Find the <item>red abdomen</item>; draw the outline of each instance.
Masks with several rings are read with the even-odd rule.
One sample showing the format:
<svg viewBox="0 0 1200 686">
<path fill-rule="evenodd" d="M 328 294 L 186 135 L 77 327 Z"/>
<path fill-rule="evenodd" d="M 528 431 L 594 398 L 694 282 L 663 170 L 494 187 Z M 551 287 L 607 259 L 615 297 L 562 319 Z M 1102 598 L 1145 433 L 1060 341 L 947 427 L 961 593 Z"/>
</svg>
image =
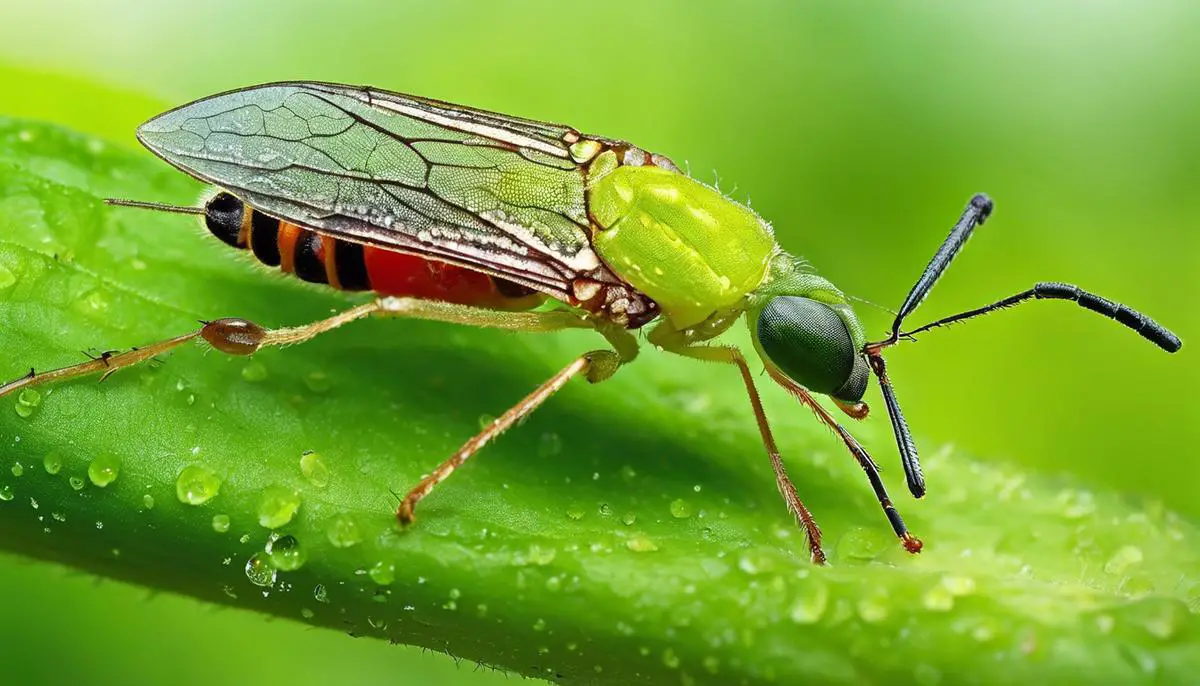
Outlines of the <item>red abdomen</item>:
<svg viewBox="0 0 1200 686">
<path fill-rule="evenodd" d="M 507 280 L 442 262 L 332 238 L 258 212 L 226 193 L 221 193 L 210 204 L 220 201 L 223 205 L 221 216 L 206 218 L 210 230 L 234 247 L 251 250 L 258 261 L 309 282 L 327 284 L 338 289 L 355 291 L 370 290 L 382 296 L 410 297 L 498 309 L 516 310 L 529 309 L 541 303 L 546 297 L 533 290 Z"/>
<path fill-rule="evenodd" d="M 459 304 L 498 307 L 511 307 L 516 301 L 530 298 L 535 292 L 510 282 L 505 282 L 483 273 L 413 255 L 398 253 L 365 245 L 363 251 L 364 261 L 372 290 L 382 295 L 415 297 Z"/>
</svg>

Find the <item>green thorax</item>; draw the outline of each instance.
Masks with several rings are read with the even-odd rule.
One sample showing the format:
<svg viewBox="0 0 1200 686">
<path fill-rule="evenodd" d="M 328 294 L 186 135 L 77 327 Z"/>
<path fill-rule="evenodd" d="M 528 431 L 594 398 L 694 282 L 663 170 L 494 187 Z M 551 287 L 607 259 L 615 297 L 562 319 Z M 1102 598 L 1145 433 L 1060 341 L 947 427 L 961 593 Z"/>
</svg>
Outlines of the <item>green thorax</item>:
<svg viewBox="0 0 1200 686">
<path fill-rule="evenodd" d="M 704 321 L 717 312 L 734 308 L 763 283 L 777 247 L 769 226 L 750 209 L 731 200 L 714 189 L 679 172 L 656 166 L 617 166 L 615 153 L 604 152 L 589 167 L 588 200 L 590 215 L 598 227 L 592 239 L 595 250 L 617 275 L 654 300 L 675 328 L 684 329 Z"/>
</svg>

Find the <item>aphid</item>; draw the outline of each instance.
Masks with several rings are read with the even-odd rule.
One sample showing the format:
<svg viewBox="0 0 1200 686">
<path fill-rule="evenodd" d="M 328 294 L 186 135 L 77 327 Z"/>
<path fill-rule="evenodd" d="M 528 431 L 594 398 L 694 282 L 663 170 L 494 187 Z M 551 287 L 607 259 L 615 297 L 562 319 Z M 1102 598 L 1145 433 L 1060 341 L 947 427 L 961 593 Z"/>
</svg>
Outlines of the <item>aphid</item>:
<svg viewBox="0 0 1200 686">
<path fill-rule="evenodd" d="M 867 452 L 815 398 L 823 394 L 851 418 L 863 419 L 869 411 L 862 399 L 872 372 L 878 378 L 900 451 L 908 488 L 918 498 L 926 492 L 917 452 L 883 364 L 882 350 L 921 332 L 1033 299 L 1067 299 L 1122 323 L 1170 353 L 1180 349 L 1180 339 L 1144 315 L 1067 284 L 1045 283 L 1006 299 L 904 332 L 903 325 L 993 206 L 987 196 L 976 195 L 903 303 L 885 340 L 869 343 L 846 295 L 802 260 L 782 250 L 766 222 L 749 209 L 683 174 L 671 160 L 618 140 L 582 134 L 571 127 L 518 118 L 370 88 L 298 82 L 261 85 L 204 98 L 151 119 L 137 130 L 139 140 L 167 163 L 220 189 L 201 209 L 113 199 L 110 204 L 198 214 L 217 238 L 306 281 L 348 290 L 373 291 L 378 298 L 318 322 L 276 330 L 239 318 L 216 319 L 190 333 L 59 369 L 27 375 L 0 387 L 0 396 L 34 384 L 94 373 L 111 374 L 199 337 L 226 354 L 247 355 L 269 346 L 298 343 L 366 316 L 407 317 L 528 332 L 590 327 L 602 335 L 610 346 L 582 354 L 472 438 L 404 497 L 395 513 L 402 524 L 412 523 L 417 504 L 479 449 L 528 414 L 576 376 L 602 382 L 636 357 L 640 344 L 632 331 L 654 323 L 645 339 L 658 348 L 694 359 L 730 364 L 740 371 L 780 492 L 806 534 L 811 559 L 824 562 L 820 531 L 786 473 L 746 359 L 737 347 L 711 341 L 744 318 L 767 374 L 836 432 L 864 471 L 897 537 L 912 554 L 923 548 L 898 515 Z"/>
</svg>

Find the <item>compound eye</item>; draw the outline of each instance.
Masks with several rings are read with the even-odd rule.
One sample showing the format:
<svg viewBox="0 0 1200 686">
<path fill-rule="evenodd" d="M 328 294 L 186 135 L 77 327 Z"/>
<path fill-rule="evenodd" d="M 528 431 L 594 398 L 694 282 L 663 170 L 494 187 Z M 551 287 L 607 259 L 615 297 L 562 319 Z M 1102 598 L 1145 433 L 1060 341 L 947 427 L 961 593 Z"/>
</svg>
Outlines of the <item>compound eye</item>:
<svg viewBox="0 0 1200 686">
<path fill-rule="evenodd" d="M 815 300 L 796 296 L 777 296 L 767 303 L 759 316 L 757 324 L 758 339 L 763 351 L 771 361 L 790 378 L 812 391 L 848 401 L 859 401 L 865 391 L 869 370 L 855 346 L 844 320 L 833 309 Z"/>
<path fill-rule="evenodd" d="M 245 207 L 241 200 L 226 192 L 220 192 L 209 200 L 205 206 L 205 224 L 211 233 L 225 243 L 234 247 L 242 247 L 240 241 Z"/>
</svg>

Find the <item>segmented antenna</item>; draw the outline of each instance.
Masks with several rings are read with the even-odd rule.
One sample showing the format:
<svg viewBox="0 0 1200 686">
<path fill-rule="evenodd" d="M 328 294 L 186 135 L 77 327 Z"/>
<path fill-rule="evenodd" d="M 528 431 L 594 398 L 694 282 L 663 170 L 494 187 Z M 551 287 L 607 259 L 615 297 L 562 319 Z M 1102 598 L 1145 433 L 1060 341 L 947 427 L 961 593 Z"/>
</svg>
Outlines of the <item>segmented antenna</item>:
<svg viewBox="0 0 1200 686">
<path fill-rule="evenodd" d="M 1055 282 L 1040 282 L 1030 289 L 983 307 L 952 315 L 901 334 L 901 337 L 909 338 L 925 331 L 983 315 L 999 309 L 1009 308 L 1031 299 L 1050 299 L 1074 301 L 1080 306 L 1114 320 L 1129 328 L 1167 352 L 1174 353 L 1181 349 L 1182 343 L 1178 336 L 1149 317 L 1125 305 L 1114 302 L 1070 284 Z"/>
<path fill-rule="evenodd" d="M 972 197 L 962 215 L 928 264 L 899 309 L 893 322 L 890 340 L 894 342 L 898 339 L 904 319 L 918 307 L 945 271 L 972 234 L 976 226 L 983 224 L 992 212 L 994 205 L 991 199 L 985 194 L 980 193 Z"/>
<path fill-rule="evenodd" d="M 110 198 L 104 199 L 105 204 L 112 206 L 130 207 L 158 211 L 174 213 L 200 215 L 205 214 L 206 210 L 202 207 L 182 206 L 172 205 L 161 203 Z"/>
<path fill-rule="evenodd" d="M 993 203 L 985 194 L 977 194 L 973 198 L 908 295 L 895 317 L 889 337 L 883 341 L 867 344 L 863 350 L 880 385 L 901 457 L 908 487 L 914 496 L 921 497 L 925 492 L 925 483 L 914 441 L 899 406 L 882 357 L 882 350 L 903 338 L 911 340 L 916 334 L 983 315 L 1028 301 L 1045 299 L 1073 301 L 1083 308 L 1099 313 L 1126 326 L 1167 352 L 1174 353 L 1183 345 L 1176 335 L 1149 317 L 1122 304 L 1111 301 L 1073 285 L 1056 282 L 1040 282 L 1030 289 L 988 305 L 949 316 L 902 333 L 903 322 L 921 303 L 969 238 L 975 227 L 984 223 L 993 210 Z"/>
</svg>

